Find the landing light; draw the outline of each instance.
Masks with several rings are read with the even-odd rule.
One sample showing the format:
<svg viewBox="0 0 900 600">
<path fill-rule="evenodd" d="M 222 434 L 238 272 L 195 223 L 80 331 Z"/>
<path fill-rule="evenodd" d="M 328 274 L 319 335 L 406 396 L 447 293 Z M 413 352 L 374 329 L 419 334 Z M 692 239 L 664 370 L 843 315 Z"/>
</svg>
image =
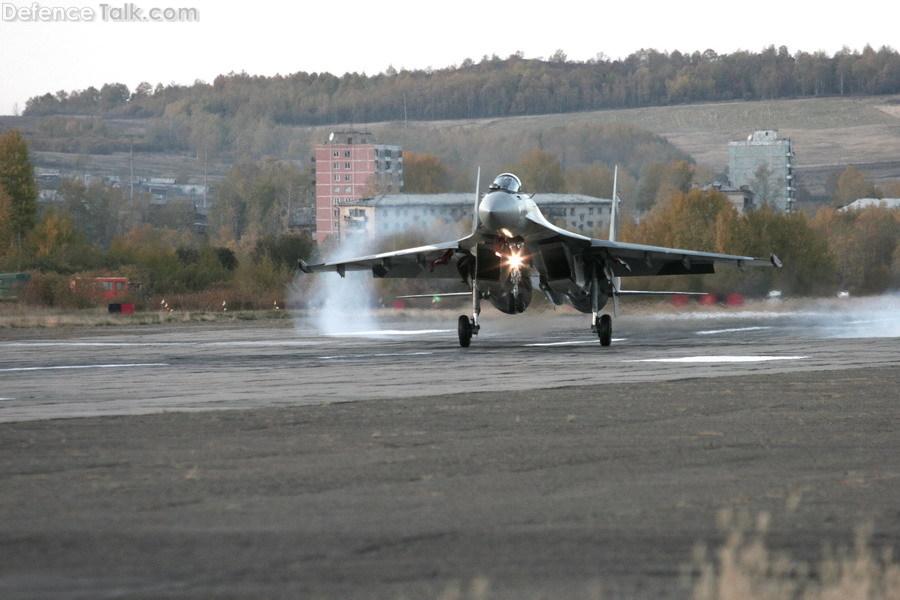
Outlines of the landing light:
<svg viewBox="0 0 900 600">
<path fill-rule="evenodd" d="M 522 256 L 516 253 L 512 253 L 508 258 L 508 264 L 511 269 L 518 269 L 522 267 L 524 261 Z"/>
</svg>

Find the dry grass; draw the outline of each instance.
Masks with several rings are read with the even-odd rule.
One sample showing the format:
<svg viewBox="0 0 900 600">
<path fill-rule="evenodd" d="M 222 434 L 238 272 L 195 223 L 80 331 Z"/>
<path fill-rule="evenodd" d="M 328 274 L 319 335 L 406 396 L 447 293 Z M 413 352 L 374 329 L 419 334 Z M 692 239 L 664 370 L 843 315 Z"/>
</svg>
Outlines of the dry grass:
<svg viewBox="0 0 900 600">
<path fill-rule="evenodd" d="M 703 545 L 695 548 L 691 572 L 697 576 L 693 583 L 692 600 L 900 600 L 900 564 L 895 563 L 891 547 L 877 554 L 869 545 L 873 526 L 865 525 L 857 528 L 853 547 L 825 547 L 819 565 L 811 566 L 795 560 L 787 552 L 772 552 L 766 548 L 764 537 L 772 520 L 767 513 L 761 513 L 753 519 L 746 513 L 722 511 L 718 524 L 728 532 L 724 544 L 711 557 Z"/>
<path fill-rule="evenodd" d="M 0 305 L 0 330 L 36 328 L 40 329 L 86 327 L 104 327 L 191 323 L 242 321 L 268 319 L 285 319 L 290 317 L 290 312 L 282 310 L 238 310 L 227 312 L 181 310 L 165 310 L 143 311 L 130 315 L 110 314 L 105 307 L 80 310 L 62 310 L 56 309 Z"/>
</svg>

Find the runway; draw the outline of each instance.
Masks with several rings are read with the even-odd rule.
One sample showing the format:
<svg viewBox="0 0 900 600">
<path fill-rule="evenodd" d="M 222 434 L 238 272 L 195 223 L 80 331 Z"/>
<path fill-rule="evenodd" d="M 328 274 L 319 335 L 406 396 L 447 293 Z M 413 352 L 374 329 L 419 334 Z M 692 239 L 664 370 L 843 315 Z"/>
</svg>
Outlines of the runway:
<svg viewBox="0 0 900 600">
<path fill-rule="evenodd" d="M 900 303 L 887 300 L 862 311 L 858 305 L 813 305 L 785 311 L 764 304 L 747 310 L 719 309 L 685 312 L 664 309 L 627 314 L 616 320 L 613 346 L 602 349 L 581 315 L 549 312 L 508 316 L 491 311 L 482 316 L 483 330 L 468 350 L 457 347 L 454 313 L 447 311 L 380 312 L 364 331 L 347 324 L 343 333 L 325 336 L 317 327 L 315 315 L 275 322 L 108 329 L 24 332 L 4 341 L 0 331 L 0 422 L 53 418 L 304 405 L 372 399 L 487 391 L 500 393 L 574 386 L 868 367 L 896 366 L 900 361 L 896 337 L 900 336 Z"/>
<path fill-rule="evenodd" d="M 716 572 L 729 532 L 742 531 L 748 544 L 760 535 L 772 561 L 763 578 L 779 578 L 774 556 L 789 556 L 784 585 L 820 585 L 822 545 L 852 546 L 855 529 L 868 523 L 873 557 L 900 545 L 897 483 L 900 478 L 900 439 L 896 427 L 900 355 L 896 300 L 677 311 L 670 309 L 630 310 L 615 320 L 614 345 L 602 349 L 582 315 L 552 312 L 506 317 L 485 311 L 482 332 L 468 350 L 457 347 L 454 312 L 440 311 L 379 312 L 374 326 L 326 336 L 312 316 L 279 321 L 0 332 L 0 593 L 3 599 L 159 598 L 464 599 L 684 599 L 694 597 L 702 573 Z"/>
</svg>

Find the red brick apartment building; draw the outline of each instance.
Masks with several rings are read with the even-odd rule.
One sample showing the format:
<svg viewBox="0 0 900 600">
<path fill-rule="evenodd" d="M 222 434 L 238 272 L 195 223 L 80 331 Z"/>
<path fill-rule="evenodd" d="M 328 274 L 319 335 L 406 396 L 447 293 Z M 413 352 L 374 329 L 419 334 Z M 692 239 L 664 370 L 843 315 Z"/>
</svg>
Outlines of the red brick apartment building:
<svg viewBox="0 0 900 600">
<path fill-rule="evenodd" d="M 403 184 L 402 151 L 399 146 L 375 144 L 373 134 L 354 131 L 337 131 L 330 134 L 328 142 L 315 146 L 316 215 L 316 239 L 319 244 L 330 237 L 341 238 L 340 206 L 379 194 L 399 192 Z"/>
</svg>

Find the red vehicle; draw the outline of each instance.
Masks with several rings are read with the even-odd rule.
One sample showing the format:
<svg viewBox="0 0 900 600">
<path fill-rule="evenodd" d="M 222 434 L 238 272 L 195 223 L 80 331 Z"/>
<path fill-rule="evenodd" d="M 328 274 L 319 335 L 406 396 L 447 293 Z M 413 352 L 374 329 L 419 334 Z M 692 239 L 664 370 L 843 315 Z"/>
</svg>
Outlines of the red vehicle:
<svg viewBox="0 0 900 600">
<path fill-rule="evenodd" d="M 99 301 L 113 302 L 121 299 L 130 289 L 130 283 L 128 277 L 92 277 L 90 278 L 78 278 L 71 280 L 70 285 L 73 292 L 84 295 L 94 300 Z"/>
</svg>

